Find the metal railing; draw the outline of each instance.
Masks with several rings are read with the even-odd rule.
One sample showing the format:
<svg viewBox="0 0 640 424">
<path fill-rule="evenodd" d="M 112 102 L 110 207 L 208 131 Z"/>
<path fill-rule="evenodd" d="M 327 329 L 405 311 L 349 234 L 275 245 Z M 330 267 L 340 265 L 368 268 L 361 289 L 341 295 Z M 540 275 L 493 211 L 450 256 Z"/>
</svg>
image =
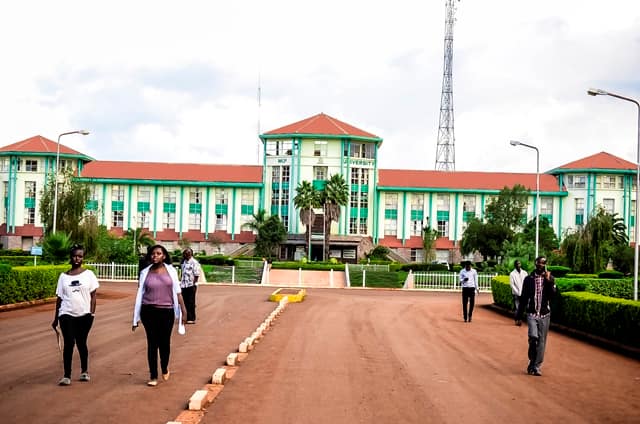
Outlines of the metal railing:
<svg viewBox="0 0 640 424">
<path fill-rule="evenodd" d="M 96 277 L 103 280 L 126 281 L 138 281 L 138 264 L 119 264 L 111 262 L 113 263 L 88 263 L 85 265 L 91 266 L 95 271 Z"/>
<path fill-rule="evenodd" d="M 449 272 L 417 272 L 413 274 L 413 283 L 415 289 L 423 289 L 449 291 L 459 291 L 461 286 L 459 280 L 459 276 L 457 273 Z M 478 273 L 478 284 L 481 292 L 491 292 L 491 280 L 499 274 L 495 273 Z"/>
<path fill-rule="evenodd" d="M 351 272 L 359 272 L 363 270 L 370 271 L 378 271 L 389 272 L 390 268 L 388 264 L 350 264 L 349 267 Z"/>
</svg>

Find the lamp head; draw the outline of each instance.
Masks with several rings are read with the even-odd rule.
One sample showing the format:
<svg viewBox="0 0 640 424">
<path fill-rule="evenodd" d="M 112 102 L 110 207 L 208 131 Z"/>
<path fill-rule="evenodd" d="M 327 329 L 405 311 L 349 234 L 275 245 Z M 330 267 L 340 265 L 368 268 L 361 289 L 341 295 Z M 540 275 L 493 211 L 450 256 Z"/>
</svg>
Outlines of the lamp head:
<svg viewBox="0 0 640 424">
<path fill-rule="evenodd" d="M 587 90 L 587 94 L 593 96 L 602 95 L 606 95 L 608 94 L 606 91 L 599 89 L 591 88 Z"/>
<path fill-rule="evenodd" d="M 89 131 L 85 130 L 79 130 L 78 133 L 82 135 L 89 135 L 90 133 Z"/>
<path fill-rule="evenodd" d="M 510 145 L 515 146 L 517 146 L 521 144 L 519 141 L 511 140 L 510 143 Z"/>
</svg>

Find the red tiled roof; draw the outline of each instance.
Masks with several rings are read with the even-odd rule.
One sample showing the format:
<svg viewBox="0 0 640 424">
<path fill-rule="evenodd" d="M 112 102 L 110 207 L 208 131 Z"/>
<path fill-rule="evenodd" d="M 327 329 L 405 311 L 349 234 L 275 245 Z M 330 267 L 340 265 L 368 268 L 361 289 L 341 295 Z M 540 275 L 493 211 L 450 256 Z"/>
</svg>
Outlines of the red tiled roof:
<svg viewBox="0 0 640 424">
<path fill-rule="evenodd" d="M 433 188 L 441 189 L 502 190 L 505 186 L 510 187 L 519 184 L 530 190 L 536 190 L 536 174 L 515 173 L 446 171 L 379 169 L 379 187 Z M 540 174 L 540 191 L 549 192 L 560 192 L 556 177 L 546 174 Z"/>
<path fill-rule="evenodd" d="M 601 152 L 590 156 L 574 161 L 558 167 L 552 171 L 563 169 L 608 169 L 631 170 L 636 170 L 636 164 L 623 159 L 606 152 Z"/>
<path fill-rule="evenodd" d="M 0 152 L 15 152 L 38 153 L 48 153 L 57 154 L 57 142 L 51 140 L 39 135 L 32 137 L 0 148 Z M 87 156 L 62 144 L 60 144 L 60 154 L 67 154 Z"/>
<path fill-rule="evenodd" d="M 265 133 L 265 135 L 292 134 L 315 134 L 319 135 L 356 136 L 372 138 L 379 138 L 379 137 L 336 119 L 323 113 L 321 113 L 305 119 L 285 126 Z"/>
<path fill-rule="evenodd" d="M 166 163 L 143 162 L 97 161 L 86 164 L 81 173 L 81 177 L 86 178 L 136 180 L 186 181 L 205 182 L 257 183 L 262 183 L 262 167 L 249 165 L 224 165 L 202 164 Z"/>
</svg>

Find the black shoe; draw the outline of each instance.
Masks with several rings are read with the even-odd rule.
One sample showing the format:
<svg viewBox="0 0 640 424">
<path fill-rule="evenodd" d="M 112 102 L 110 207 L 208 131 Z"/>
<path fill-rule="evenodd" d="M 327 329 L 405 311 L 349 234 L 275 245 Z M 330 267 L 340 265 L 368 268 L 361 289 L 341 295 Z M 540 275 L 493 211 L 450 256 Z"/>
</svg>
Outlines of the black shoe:
<svg viewBox="0 0 640 424">
<path fill-rule="evenodd" d="M 472 321 L 471 317 L 469 317 L 468 322 L 471 322 Z"/>
<path fill-rule="evenodd" d="M 464 318 L 464 322 L 467 322 L 467 318 Z"/>
<path fill-rule="evenodd" d="M 533 369 L 532 375 L 537 376 L 542 376 L 542 374 L 540 370 L 538 369 Z"/>
</svg>

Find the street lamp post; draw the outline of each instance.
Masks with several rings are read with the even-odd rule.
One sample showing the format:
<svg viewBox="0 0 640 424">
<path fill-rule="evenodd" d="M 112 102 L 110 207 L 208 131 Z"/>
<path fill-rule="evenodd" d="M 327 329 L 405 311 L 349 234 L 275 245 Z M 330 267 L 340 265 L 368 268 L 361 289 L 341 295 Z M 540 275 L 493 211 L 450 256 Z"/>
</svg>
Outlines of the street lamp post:
<svg viewBox="0 0 640 424">
<path fill-rule="evenodd" d="M 539 181 L 540 177 L 539 168 L 539 151 L 537 147 L 527 144 L 523 143 L 519 141 L 511 140 L 510 143 L 513 146 L 521 146 L 532 149 L 536 151 L 536 207 L 535 214 L 536 218 L 535 235 L 535 257 L 538 258 L 539 254 L 539 229 L 540 207 L 540 198 L 539 196 L 540 192 Z"/>
<path fill-rule="evenodd" d="M 57 217 L 58 183 L 59 166 L 60 148 L 60 138 L 66 135 L 77 134 L 88 135 L 90 131 L 82 130 L 76 130 L 74 131 L 66 132 L 59 135 L 57 141 L 57 148 L 56 157 L 54 179 L 55 177 L 54 190 L 54 203 L 53 218 L 52 233 L 56 232 Z"/>
<path fill-rule="evenodd" d="M 640 103 L 636 100 L 599 89 L 590 88 L 587 92 L 588 95 L 595 96 L 602 95 L 609 96 L 630 102 L 635 104 L 638 108 L 637 141 L 636 180 L 636 200 L 634 230 L 635 237 L 634 244 L 634 300 L 638 301 L 638 277 L 639 255 L 639 249 L 640 227 L 638 221 L 640 214 Z"/>
</svg>

